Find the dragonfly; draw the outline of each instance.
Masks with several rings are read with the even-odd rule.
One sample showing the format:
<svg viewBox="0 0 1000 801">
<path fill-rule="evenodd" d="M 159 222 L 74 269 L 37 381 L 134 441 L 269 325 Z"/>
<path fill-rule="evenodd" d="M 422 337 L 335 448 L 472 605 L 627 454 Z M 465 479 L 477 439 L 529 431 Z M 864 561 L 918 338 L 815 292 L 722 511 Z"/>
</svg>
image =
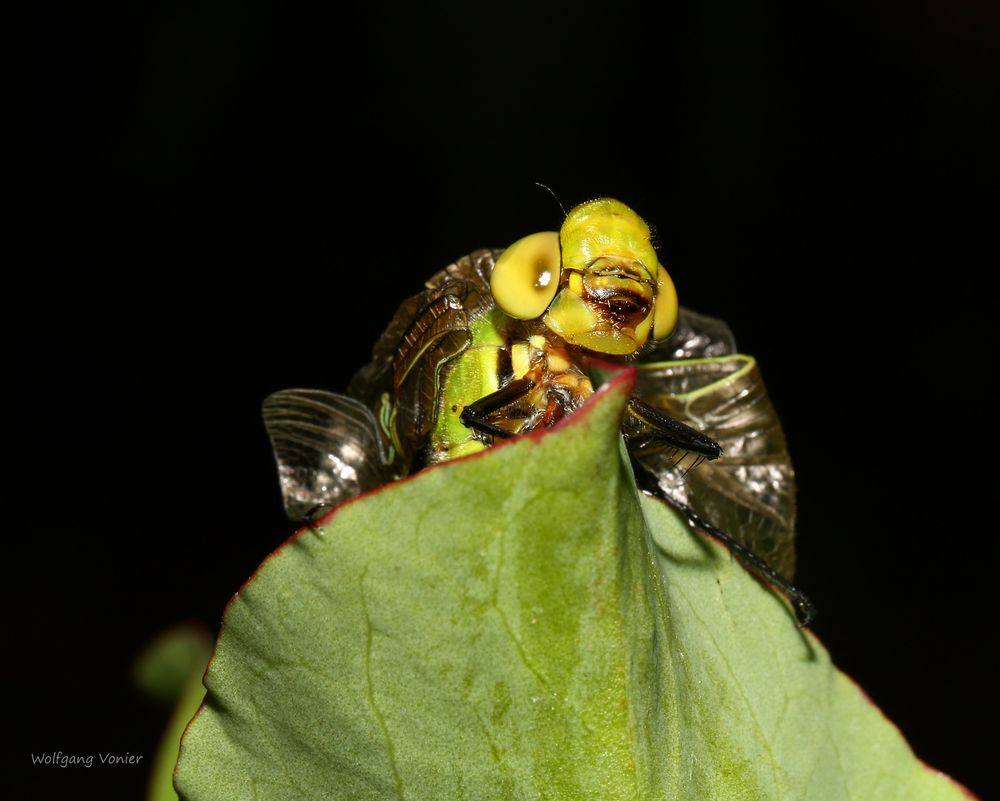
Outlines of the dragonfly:
<svg viewBox="0 0 1000 801">
<path fill-rule="evenodd" d="M 622 432 L 640 489 L 670 503 L 695 528 L 725 544 L 737 560 L 790 601 L 800 625 L 808 625 L 816 610 L 794 583 L 795 481 L 783 431 L 753 358 L 739 353 L 726 323 L 679 306 L 673 281 L 657 255 L 648 225 L 630 207 L 612 198 L 598 198 L 572 208 L 558 230 L 530 234 L 505 249 L 481 249 L 461 258 L 427 279 L 424 290 L 403 302 L 374 347 L 371 361 L 352 378 L 344 395 L 316 389 L 287 389 L 267 397 L 262 410 L 276 460 L 286 514 L 295 521 L 311 522 L 345 500 L 433 464 L 480 451 L 500 440 L 551 426 L 580 407 L 594 393 L 594 359 L 634 365 L 638 376 L 623 419 Z"/>
</svg>

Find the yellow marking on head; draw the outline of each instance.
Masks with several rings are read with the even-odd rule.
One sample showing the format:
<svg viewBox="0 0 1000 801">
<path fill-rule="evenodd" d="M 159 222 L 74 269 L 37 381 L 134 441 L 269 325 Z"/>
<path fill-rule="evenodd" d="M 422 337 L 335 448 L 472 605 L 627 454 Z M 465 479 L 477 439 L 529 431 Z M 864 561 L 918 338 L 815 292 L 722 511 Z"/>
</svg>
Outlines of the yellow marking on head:
<svg viewBox="0 0 1000 801">
<path fill-rule="evenodd" d="M 550 304 L 558 289 L 561 265 L 560 260 L 559 235 L 555 232 L 540 232 L 520 239 L 504 251 L 495 264 L 491 278 L 491 292 L 499 307 L 511 317 L 525 320 L 538 318 Z"/>
<path fill-rule="evenodd" d="M 658 340 L 668 337 L 676 324 L 678 312 L 676 290 L 665 268 L 659 263 L 647 224 L 625 204 L 608 197 L 582 203 L 569 212 L 558 235 L 552 232 L 534 234 L 515 243 L 499 257 L 490 283 L 493 294 L 502 312 L 518 319 L 535 319 L 543 315 L 544 324 L 572 345 L 611 355 L 630 355 L 642 348 L 651 337 Z"/>
<path fill-rule="evenodd" d="M 660 266 L 657 276 L 657 291 L 653 317 L 654 317 L 653 338 L 658 341 L 666 338 L 673 332 L 678 318 L 679 306 L 676 290 L 671 278 L 664 267 Z"/>
</svg>

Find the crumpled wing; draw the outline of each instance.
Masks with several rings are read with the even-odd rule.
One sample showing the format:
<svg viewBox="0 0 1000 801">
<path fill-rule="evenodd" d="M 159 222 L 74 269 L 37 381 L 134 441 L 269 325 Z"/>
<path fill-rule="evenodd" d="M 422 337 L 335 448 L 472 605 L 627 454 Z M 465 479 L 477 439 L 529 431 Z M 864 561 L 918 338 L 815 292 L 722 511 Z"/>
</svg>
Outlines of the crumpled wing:
<svg viewBox="0 0 1000 801">
<path fill-rule="evenodd" d="M 374 406 L 383 392 L 393 392 L 394 379 L 398 372 L 394 366 L 399 357 L 400 346 L 417 321 L 443 296 L 450 295 L 457 299 L 468 314 L 475 314 L 487 311 L 493 306 L 489 285 L 489 279 L 496 260 L 503 250 L 480 249 L 459 259 L 435 274 L 425 282 L 425 290 L 405 300 L 399 307 L 374 347 L 371 362 L 359 370 L 351 380 L 346 394 L 364 401 L 370 406 Z"/>
<path fill-rule="evenodd" d="M 678 462 L 677 451 L 655 446 L 632 454 L 642 465 L 654 475 L 663 493 L 694 510 L 698 515 L 744 544 L 791 580 L 795 565 L 794 543 L 796 510 L 794 474 L 781 425 L 767 394 L 755 359 L 741 354 L 711 359 L 695 359 L 637 366 L 636 396 L 718 441 L 724 455 L 713 461 L 705 461 L 690 470 L 693 460 L 690 456 Z"/>
<path fill-rule="evenodd" d="M 285 510 L 290 519 L 298 521 L 314 519 L 333 506 L 393 479 L 386 457 L 381 451 L 377 423 L 371 411 L 357 400 L 321 390 L 289 389 L 271 394 L 263 403 L 263 417 L 277 463 Z"/>
<path fill-rule="evenodd" d="M 396 441 L 401 449 L 399 469 L 408 473 L 416 450 L 425 442 L 433 426 L 439 400 L 442 369 L 469 346 L 472 338 L 470 323 L 478 316 L 491 310 L 495 306 L 489 287 L 489 278 L 500 250 L 481 249 L 459 259 L 427 280 L 425 290 L 403 302 L 374 348 L 372 361 L 353 377 L 348 387 L 348 394 L 365 402 L 369 407 L 378 408 L 383 394 L 387 394 L 394 406 L 392 417 Z"/>
<path fill-rule="evenodd" d="M 393 388 L 395 427 L 397 438 L 402 448 L 408 452 L 404 457 L 411 455 L 414 448 L 424 441 L 432 429 L 440 397 L 441 367 L 464 351 L 471 344 L 470 317 L 457 294 L 447 293 L 436 298 L 421 310 L 398 344 L 393 364 Z"/>
<path fill-rule="evenodd" d="M 449 282 L 456 281 L 468 284 L 470 294 L 467 300 L 467 307 L 473 312 L 477 310 L 480 303 L 488 305 L 491 309 L 493 302 L 490 289 L 490 280 L 496 261 L 503 252 L 503 249 L 478 249 L 470 254 L 462 257 L 435 274 L 424 283 L 428 289 L 433 289 Z M 472 298 L 472 293 L 479 295 L 478 299 Z"/>
<path fill-rule="evenodd" d="M 654 343 L 640 355 L 644 362 L 675 361 L 685 359 L 712 358 L 736 353 L 737 349 L 734 337 L 728 326 L 724 321 L 681 307 L 677 324 L 671 336 L 660 342 Z"/>
</svg>

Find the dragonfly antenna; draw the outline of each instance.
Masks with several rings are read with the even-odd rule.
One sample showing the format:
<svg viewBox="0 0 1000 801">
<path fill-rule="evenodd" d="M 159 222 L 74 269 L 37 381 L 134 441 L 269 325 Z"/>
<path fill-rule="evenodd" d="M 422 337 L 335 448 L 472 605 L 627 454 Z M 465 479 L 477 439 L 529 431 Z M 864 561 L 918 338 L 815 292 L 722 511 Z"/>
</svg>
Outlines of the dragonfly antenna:
<svg viewBox="0 0 1000 801">
<path fill-rule="evenodd" d="M 544 189 L 548 191 L 555 200 L 559 206 L 561 210 L 564 217 L 568 215 L 565 208 L 556 194 L 552 188 L 545 184 L 535 181 L 535 185 Z"/>
</svg>

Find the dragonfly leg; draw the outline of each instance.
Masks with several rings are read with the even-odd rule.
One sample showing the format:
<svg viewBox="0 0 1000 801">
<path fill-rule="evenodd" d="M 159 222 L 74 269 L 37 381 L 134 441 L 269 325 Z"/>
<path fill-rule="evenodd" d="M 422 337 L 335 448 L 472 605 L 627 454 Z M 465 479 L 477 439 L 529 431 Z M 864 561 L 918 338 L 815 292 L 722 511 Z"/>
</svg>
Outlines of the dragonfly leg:
<svg viewBox="0 0 1000 801">
<path fill-rule="evenodd" d="M 465 426 L 489 435 L 500 438 L 510 438 L 515 434 L 490 422 L 486 419 L 492 413 L 517 400 L 531 390 L 536 385 L 529 379 L 524 378 L 513 380 L 500 389 L 485 396 L 466 406 L 461 413 L 460 420 Z"/>
<path fill-rule="evenodd" d="M 741 564 L 765 582 L 778 589 L 786 597 L 793 607 L 799 626 L 804 627 L 809 625 L 816 615 L 816 608 L 803 592 L 777 571 L 765 560 L 731 536 L 707 522 L 689 506 L 670 496 L 661 489 L 654 475 L 633 458 L 632 462 L 637 481 L 642 490 L 665 501 L 688 519 L 689 524 L 725 545 Z"/>
<path fill-rule="evenodd" d="M 712 460 L 722 456 L 722 449 L 714 440 L 633 396 L 629 401 L 626 413 L 627 417 L 625 429 L 627 442 L 631 449 L 640 449 L 653 445 L 665 445 Z"/>
<path fill-rule="evenodd" d="M 768 562 L 724 532 L 714 527 L 685 505 L 677 510 L 686 515 L 691 525 L 701 530 L 724 544 L 746 568 L 768 583 L 780 590 L 793 606 L 800 627 L 808 626 L 815 617 L 816 609 L 807 596 L 786 578 L 775 570 Z"/>
<path fill-rule="evenodd" d="M 313 506 L 306 511 L 300 518 L 301 522 L 305 523 L 308 527 L 313 528 L 313 523 L 326 514 L 333 506 L 328 503 L 321 503 Z"/>
</svg>

